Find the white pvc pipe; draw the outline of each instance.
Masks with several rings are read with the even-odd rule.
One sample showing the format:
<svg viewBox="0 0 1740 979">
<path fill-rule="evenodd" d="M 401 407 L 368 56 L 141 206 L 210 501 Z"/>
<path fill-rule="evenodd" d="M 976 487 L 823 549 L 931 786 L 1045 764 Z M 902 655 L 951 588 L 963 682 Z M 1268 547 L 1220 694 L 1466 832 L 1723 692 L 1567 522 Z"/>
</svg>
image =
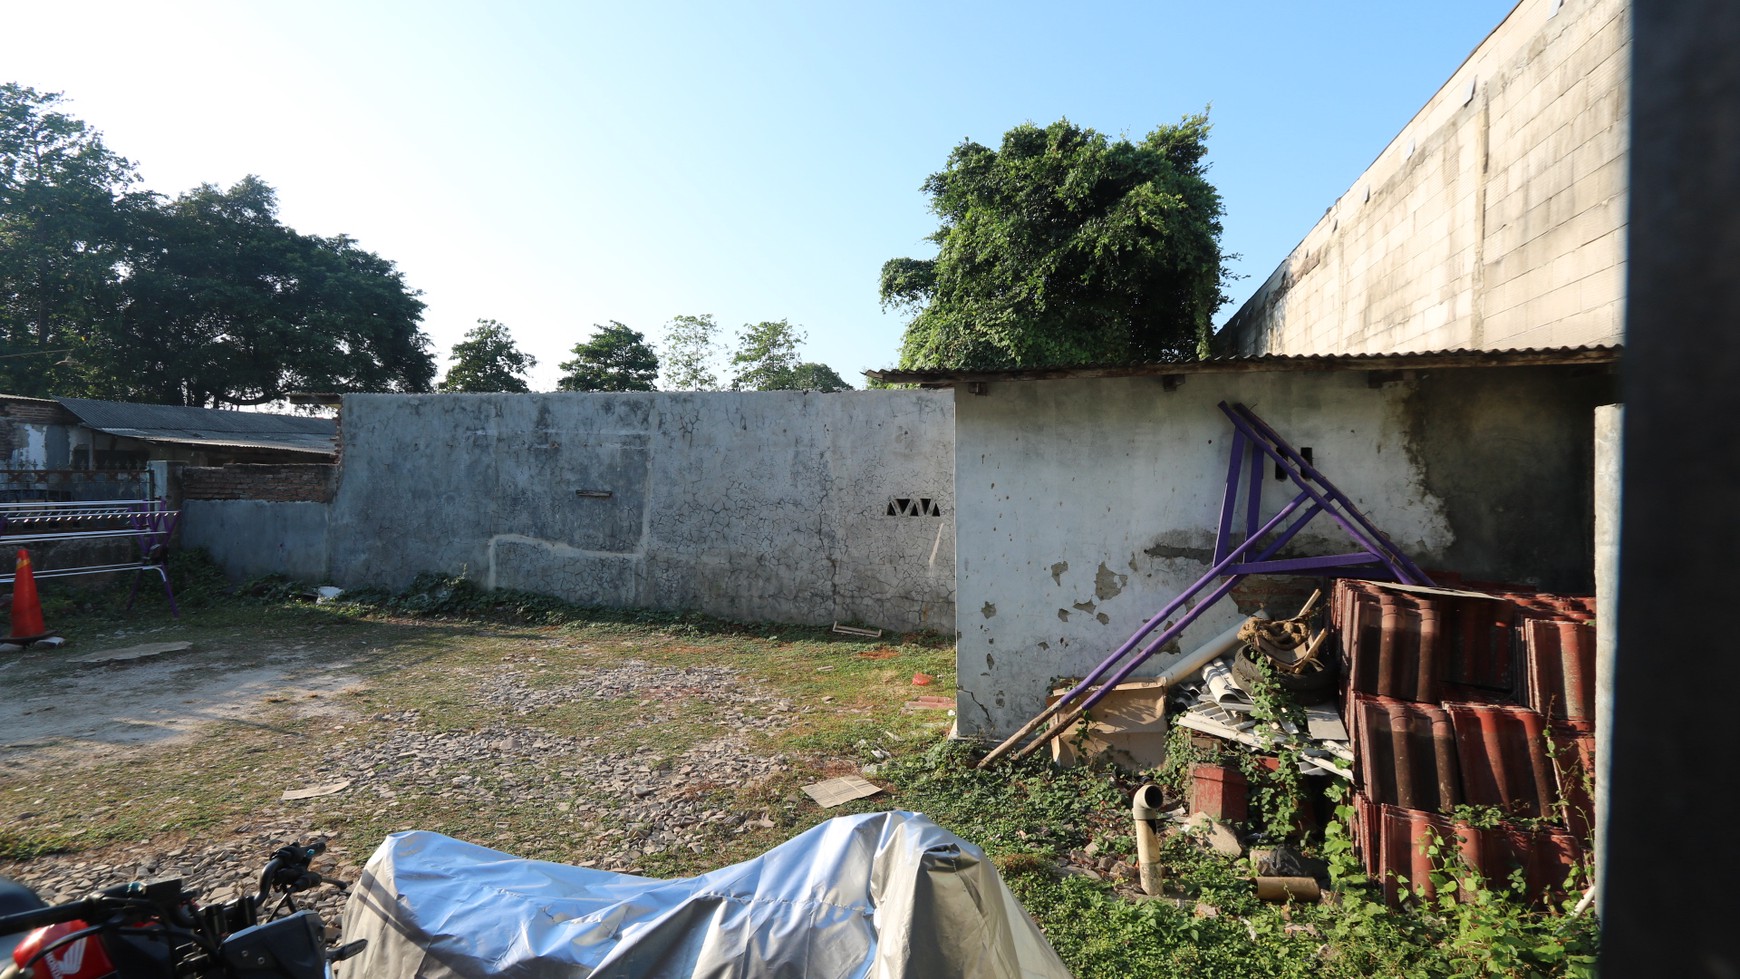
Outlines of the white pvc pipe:
<svg viewBox="0 0 1740 979">
<path fill-rule="evenodd" d="M 1210 662 L 1236 649 L 1239 644 L 1238 634 L 1246 620 L 1242 620 L 1204 645 L 1186 655 L 1160 674 L 1157 679 L 1165 682 L 1169 687 L 1199 671 Z M 1250 618 L 1269 618 L 1264 610 L 1260 610 Z"/>
<path fill-rule="evenodd" d="M 1159 896 L 1163 890 L 1164 874 L 1160 859 L 1160 844 L 1152 821 L 1160 817 L 1159 808 L 1162 802 L 1161 789 L 1153 783 L 1145 783 L 1136 790 L 1132 800 L 1133 827 L 1137 845 L 1139 882 L 1144 894 Z"/>
</svg>

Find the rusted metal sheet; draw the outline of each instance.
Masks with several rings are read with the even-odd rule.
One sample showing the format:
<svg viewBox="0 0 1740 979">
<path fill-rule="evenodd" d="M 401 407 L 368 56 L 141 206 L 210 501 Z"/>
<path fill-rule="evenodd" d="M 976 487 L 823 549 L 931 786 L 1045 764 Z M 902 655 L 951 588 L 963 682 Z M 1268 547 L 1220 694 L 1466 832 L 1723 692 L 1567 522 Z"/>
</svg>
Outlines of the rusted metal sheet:
<svg viewBox="0 0 1740 979">
<path fill-rule="evenodd" d="M 1530 818 L 1551 817 L 1556 796 L 1556 781 L 1548 753 L 1546 717 L 1527 708 L 1483 704 L 1449 703 L 1444 706 L 1453 723 L 1464 798 L 1471 805 L 1497 806 L 1509 815 Z"/>
<path fill-rule="evenodd" d="M 1458 759 L 1454 728 L 1446 711 L 1436 706 L 1358 694 L 1354 698 L 1355 731 L 1362 788 L 1373 801 L 1425 810 L 1448 811 L 1462 800 L 1458 776 Z"/>
<path fill-rule="evenodd" d="M 1527 699 L 1531 708 L 1554 720 L 1592 729 L 1595 716 L 1595 627 L 1593 623 L 1566 619 L 1530 619 L 1522 624 L 1528 666 Z"/>
</svg>

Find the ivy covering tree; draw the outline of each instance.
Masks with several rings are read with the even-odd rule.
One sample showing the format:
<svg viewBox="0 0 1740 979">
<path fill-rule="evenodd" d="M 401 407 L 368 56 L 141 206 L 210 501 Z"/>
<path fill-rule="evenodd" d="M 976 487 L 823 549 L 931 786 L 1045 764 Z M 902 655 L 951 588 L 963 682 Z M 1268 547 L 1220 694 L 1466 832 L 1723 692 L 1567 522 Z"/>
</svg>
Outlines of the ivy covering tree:
<svg viewBox="0 0 1740 979">
<path fill-rule="evenodd" d="M 931 237 L 939 251 L 933 259 L 896 258 L 883 264 L 880 290 L 884 306 L 913 311 L 902 342 L 900 365 L 907 369 L 1052 367 L 1194 359 L 1208 339 L 1213 313 L 1222 305 L 1221 198 L 1206 178 L 1207 115 L 1199 114 L 1156 129 L 1139 143 L 1108 137 L 1063 120 L 1042 128 L 1026 123 L 1007 132 L 998 151 L 967 140 L 952 150 L 944 170 L 929 177 L 922 187 L 942 225 Z"/>
<path fill-rule="evenodd" d="M 206 185 L 172 199 L 136 190 L 133 163 L 106 148 L 99 133 L 64 112 L 61 95 L 0 83 L 0 355 L 0 391 L 33 396 L 69 395 L 212 406 L 261 404 L 295 391 L 429 391 L 435 362 L 419 325 L 424 305 L 391 261 L 357 247 L 353 239 L 303 235 L 278 222 L 275 191 L 252 175 L 226 190 Z"/>
<path fill-rule="evenodd" d="M 606 326 L 595 325 L 593 337 L 573 347 L 574 359 L 559 365 L 564 374 L 557 383 L 560 391 L 652 391 L 659 371 L 659 359 L 642 334 L 617 321 L 611 321 Z"/>
<path fill-rule="evenodd" d="M 783 320 L 745 325 L 738 337 L 738 346 L 731 359 L 734 369 L 731 386 L 733 390 L 814 390 L 827 392 L 852 389 L 850 385 L 827 365 L 799 360 L 798 349 L 805 340 L 803 332 Z"/>
<path fill-rule="evenodd" d="M 492 319 L 480 319 L 451 350 L 453 362 L 438 389 L 445 393 L 529 393 L 529 387 L 524 375 L 537 364 L 535 357 L 518 349 L 506 326 Z"/>
</svg>

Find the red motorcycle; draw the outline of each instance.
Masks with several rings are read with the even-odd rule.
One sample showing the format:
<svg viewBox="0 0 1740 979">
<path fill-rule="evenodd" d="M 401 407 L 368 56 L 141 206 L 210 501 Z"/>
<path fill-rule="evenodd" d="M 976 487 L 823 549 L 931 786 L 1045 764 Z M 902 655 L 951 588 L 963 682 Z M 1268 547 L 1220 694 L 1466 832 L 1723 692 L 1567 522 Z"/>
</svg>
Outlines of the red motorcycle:
<svg viewBox="0 0 1740 979">
<path fill-rule="evenodd" d="M 0 915 L 0 948 L 22 933 L 0 979 L 293 979 L 331 979 L 331 964 L 361 952 L 364 941 L 328 949 L 324 925 L 315 911 L 296 908 L 294 895 L 322 885 L 348 886 L 312 870 L 309 864 L 325 850 L 320 841 L 283 847 L 273 854 L 260 874 L 258 892 L 217 905 L 199 905 L 196 891 L 184 889 L 179 877 L 110 887 L 79 900 Z M 41 905 L 32 894 L 22 900 Z"/>
</svg>

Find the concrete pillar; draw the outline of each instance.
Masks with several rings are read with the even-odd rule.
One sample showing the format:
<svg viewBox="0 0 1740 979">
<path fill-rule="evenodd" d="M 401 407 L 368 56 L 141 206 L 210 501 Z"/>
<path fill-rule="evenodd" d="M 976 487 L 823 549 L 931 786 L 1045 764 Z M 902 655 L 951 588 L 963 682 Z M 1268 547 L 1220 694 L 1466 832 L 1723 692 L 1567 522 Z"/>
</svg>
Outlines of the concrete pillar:
<svg viewBox="0 0 1740 979">
<path fill-rule="evenodd" d="M 1615 661 L 1601 976 L 1740 977 L 1734 881 L 1740 878 L 1740 851 L 1725 837 L 1740 806 L 1740 779 L 1735 778 L 1736 701 L 1740 696 L 1740 658 L 1721 637 L 1740 593 L 1740 521 L 1734 513 L 1740 478 L 1740 340 L 1740 61 L 1740 4 L 1730 0 L 1657 0 L 1633 5 L 1633 97 L 1625 361 L 1623 366 L 1624 444 L 1618 647 L 1629 651 Z"/>
<path fill-rule="evenodd" d="M 1610 765 L 1609 737 L 1613 718 L 1613 676 L 1618 634 L 1617 630 L 1623 405 L 1597 406 L 1594 421 L 1594 502 L 1595 508 L 1594 553 L 1597 613 L 1596 618 L 1596 814 L 1595 845 L 1598 882 L 1604 877 Z M 1603 886 L 1597 895 L 1606 893 Z"/>
</svg>

